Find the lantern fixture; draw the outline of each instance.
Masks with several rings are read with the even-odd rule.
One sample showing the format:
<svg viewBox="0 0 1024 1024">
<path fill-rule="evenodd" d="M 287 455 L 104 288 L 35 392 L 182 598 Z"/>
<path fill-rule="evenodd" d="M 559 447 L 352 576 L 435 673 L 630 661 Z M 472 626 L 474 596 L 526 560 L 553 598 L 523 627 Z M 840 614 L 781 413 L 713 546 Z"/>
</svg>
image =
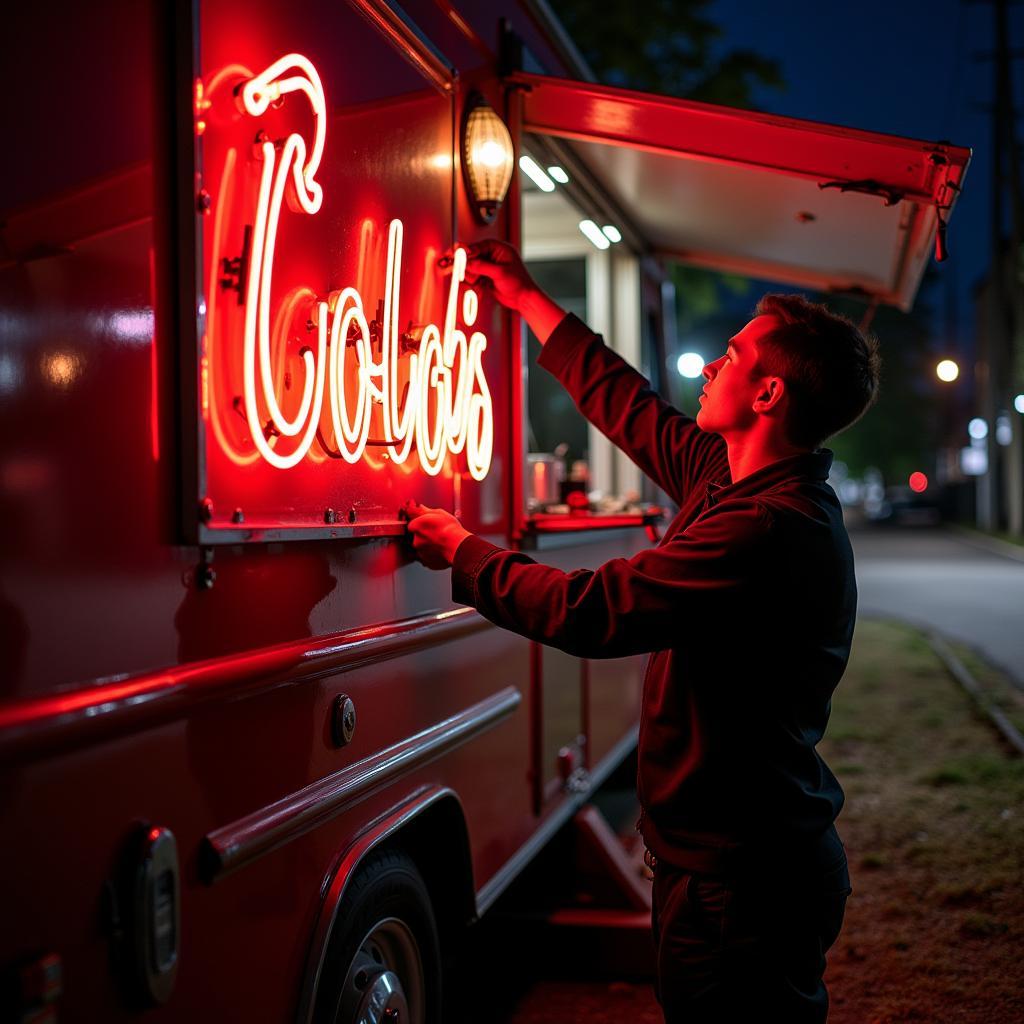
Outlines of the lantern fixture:
<svg viewBox="0 0 1024 1024">
<path fill-rule="evenodd" d="M 490 105 L 480 95 L 474 95 L 467 103 L 463 132 L 463 169 L 474 208 L 480 220 L 487 225 L 493 222 L 509 188 L 514 166 L 514 151 L 511 135 L 506 125 Z"/>
</svg>

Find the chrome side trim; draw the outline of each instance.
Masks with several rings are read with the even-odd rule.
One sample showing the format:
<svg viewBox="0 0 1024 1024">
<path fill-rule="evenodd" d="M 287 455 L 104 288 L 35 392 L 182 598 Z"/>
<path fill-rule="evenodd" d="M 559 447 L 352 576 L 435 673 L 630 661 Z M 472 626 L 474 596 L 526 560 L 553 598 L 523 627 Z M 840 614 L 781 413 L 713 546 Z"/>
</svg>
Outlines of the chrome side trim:
<svg viewBox="0 0 1024 1024">
<path fill-rule="evenodd" d="M 324 881 L 321 890 L 323 897 L 307 956 L 307 963 L 296 1020 L 300 1024 L 310 1024 L 327 947 L 339 908 L 350 880 L 366 855 L 384 840 L 397 832 L 425 810 L 442 799 L 451 799 L 459 803 L 457 795 L 450 789 L 433 786 L 413 795 L 409 800 L 370 826 L 343 853 Z"/>
<path fill-rule="evenodd" d="M 569 797 L 548 817 L 516 852 L 476 893 L 477 915 L 481 917 L 558 831 L 589 799 L 589 792 Z M 637 732 L 631 731 L 618 742 L 591 773 L 591 789 L 599 787 L 638 742 Z"/>
<path fill-rule="evenodd" d="M 521 693 L 511 685 L 465 710 L 340 771 L 326 777 L 274 803 L 208 834 L 203 839 L 200 854 L 201 871 L 205 881 L 211 882 L 294 839 L 346 810 L 366 796 L 466 742 L 495 725 L 514 711 L 521 701 Z"/>
<path fill-rule="evenodd" d="M 312 640 L 306 639 L 139 675 L 108 678 L 91 685 L 0 706 L 0 761 L 38 757 L 52 751 L 63 752 L 187 716 L 196 706 L 229 694 L 232 698 L 252 696 L 268 690 L 358 668 L 366 664 L 407 655 L 423 649 L 461 638 L 493 626 L 472 608 L 458 608 L 449 611 L 430 613 L 387 624 L 369 626 Z"/>
</svg>

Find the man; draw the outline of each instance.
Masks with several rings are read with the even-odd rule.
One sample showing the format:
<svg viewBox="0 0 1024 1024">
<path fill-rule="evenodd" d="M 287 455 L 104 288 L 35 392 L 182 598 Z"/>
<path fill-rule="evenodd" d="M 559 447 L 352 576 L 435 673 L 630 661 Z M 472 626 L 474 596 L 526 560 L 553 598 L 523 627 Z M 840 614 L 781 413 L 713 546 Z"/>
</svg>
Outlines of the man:
<svg viewBox="0 0 1024 1024">
<path fill-rule="evenodd" d="M 408 503 L 413 550 L 430 569 L 453 568 L 452 597 L 509 630 L 584 658 L 650 653 L 644 685 L 638 752 L 641 830 L 654 872 L 652 921 L 657 949 L 658 996 L 669 1024 L 745 1021 L 825 1022 L 824 954 L 839 933 L 850 886 L 845 851 L 833 824 L 844 800 L 839 784 L 815 749 L 829 718 L 830 698 L 847 664 L 857 605 L 852 554 L 837 498 L 826 482 L 833 455 L 819 444 L 860 417 L 877 394 L 877 349 L 849 321 L 797 296 L 764 296 L 752 320 L 729 341 L 726 354 L 708 365 L 696 422 L 664 402 L 641 376 L 535 286 L 514 248 L 494 240 L 470 248 L 469 276 L 488 279 L 498 300 L 523 315 L 544 347 L 538 363 L 561 381 L 586 417 L 627 454 L 680 506 L 658 547 L 587 570 L 564 573 L 471 535 L 448 513 Z"/>
</svg>

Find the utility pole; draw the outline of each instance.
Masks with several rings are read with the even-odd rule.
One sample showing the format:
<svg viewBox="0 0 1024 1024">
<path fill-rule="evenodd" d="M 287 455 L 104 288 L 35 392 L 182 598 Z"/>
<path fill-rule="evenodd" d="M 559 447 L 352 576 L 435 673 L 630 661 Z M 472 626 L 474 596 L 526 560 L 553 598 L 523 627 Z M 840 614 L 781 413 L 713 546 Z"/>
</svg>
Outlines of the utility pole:
<svg viewBox="0 0 1024 1024">
<path fill-rule="evenodd" d="M 1015 535 L 1024 535 L 1024 441 L 1021 421 L 1014 421 L 1013 398 L 1018 389 L 1024 364 L 1024 289 L 1021 282 L 1022 252 L 1024 241 L 1024 203 L 1021 192 L 1020 152 L 1016 136 L 1012 67 L 1009 46 L 1009 20 L 1006 0 L 995 0 L 995 44 L 996 118 L 1001 121 L 1004 165 L 1004 187 L 1008 195 L 1010 216 L 1009 245 L 999 269 L 1004 291 L 1006 335 L 1005 373 L 996 416 L 1006 416 L 1011 424 L 1011 441 L 1004 451 L 1005 508 L 1008 530 Z"/>
<path fill-rule="evenodd" d="M 986 529 L 997 529 L 1004 525 L 1014 534 L 1024 535 L 1024 424 L 1013 415 L 1013 396 L 1020 390 L 1024 371 L 1024 290 L 1022 283 L 1024 232 L 1024 200 L 1021 193 L 1020 155 L 1016 135 L 1012 70 L 1009 43 L 1008 0 L 993 0 L 993 106 L 992 257 L 989 320 L 989 336 L 985 339 L 981 373 L 983 415 L 988 425 L 988 467 L 979 496 L 979 522 Z M 1009 446 L 1000 445 L 999 418 L 1008 416 L 1012 434 Z M 1010 212 L 1008 237 L 1004 238 L 1005 198 Z"/>
<path fill-rule="evenodd" d="M 1010 243 L 1004 279 L 1009 292 L 1008 304 L 1011 320 L 1007 349 L 1008 361 L 1002 413 L 1010 422 L 1011 440 L 1006 452 L 1007 516 L 1009 532 L 1018 536 L 1024 535 L 1024 421 L 1015 417 L 1014 396 L 1024 391 L 1024 278 L 1024 198 L 1022 192 L 1020 145 L 1017 138 L 1011 55 L 1008 47 L 1009 29 L 1006 0 L 997 0 L 995 12 L 999 20 L 996 28 L 997 64 L 999 84 L 999 95 L 1003 98 L 1002 111 L 1006 149 L 1006 187 L 1009 195 L 1010 217 Z"/>
</svg>

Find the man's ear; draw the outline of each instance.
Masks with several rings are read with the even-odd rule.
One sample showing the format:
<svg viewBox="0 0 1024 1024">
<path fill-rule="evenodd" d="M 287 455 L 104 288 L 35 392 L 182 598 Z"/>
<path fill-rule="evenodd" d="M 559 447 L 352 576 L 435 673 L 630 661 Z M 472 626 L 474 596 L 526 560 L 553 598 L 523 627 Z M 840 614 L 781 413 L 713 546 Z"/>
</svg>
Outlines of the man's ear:
<svg viewBox="0 0 1024 1024">
<path fill-rule="evenodd" d="M 780 377 L 773 376 L 764 378 L 752 405 L 753 411 L 761 413 L 766 413 L 779 406 L 785 395 L 785 381 Z"/>
</svg>

